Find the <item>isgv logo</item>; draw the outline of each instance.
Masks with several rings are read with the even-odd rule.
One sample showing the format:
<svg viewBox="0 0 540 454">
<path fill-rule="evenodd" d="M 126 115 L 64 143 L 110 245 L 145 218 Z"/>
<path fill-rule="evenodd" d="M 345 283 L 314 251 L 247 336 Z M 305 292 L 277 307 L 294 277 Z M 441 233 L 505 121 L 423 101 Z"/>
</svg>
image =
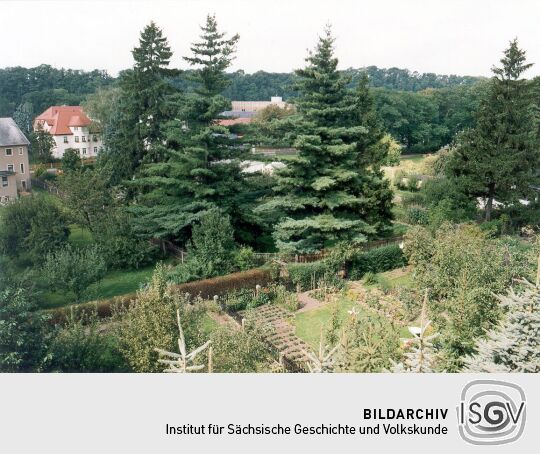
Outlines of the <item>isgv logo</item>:
<svg viewBox="0 0 540 454">
<path fill-rule="evenodd" d="M 516 384 L 495 380 L 475 380 L 466 385 L 461 394 L 461 401 L 457 408 L 459 431 L 462 438 L 469 443 L 476 445 L 499 445 L 513 442 L 521 436 L 524 430 L 526 418 L 526 400 L 524 391 Z"/>
</svg>

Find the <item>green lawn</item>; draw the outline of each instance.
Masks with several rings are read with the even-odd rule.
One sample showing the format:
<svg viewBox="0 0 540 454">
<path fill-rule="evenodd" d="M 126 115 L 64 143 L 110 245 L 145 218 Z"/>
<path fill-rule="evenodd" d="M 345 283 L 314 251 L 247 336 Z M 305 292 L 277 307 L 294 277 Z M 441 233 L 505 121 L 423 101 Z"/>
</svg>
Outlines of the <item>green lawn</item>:
<svg viewBox="0 0 540 454">
<path fill-rule="evenodd" d="M 68 239 L 70 243 L 74 246 L 79 247 L 90 246 L 93 242 L 92 234 L 86 229 L 78 226 L 78 225 L 73 224 L 69 226 L 70 234 Z"/>
<path fill-rule="evenodd" d="M 87 294 L 82 302 L 100 299 L 105 299 L 134 292 L 140 288 L 142 284 L 148 282 L 152 275 L 154 269 L 154 265 L 138 270 L 115 270 L 108 273 L 103 280 L 89 287 Z M 74 296 L 72 293 L 50 292 L 44 292 L 41 304 L 42 308 L 53 308 L 71 304 L 73 303 Z"/>
<path fill-rule="evenodd" d="M 323 335 L 329 325 L 334 310 L 337 304 L 339 316 L 342 320 L 347 316 L 347 312 L 354 306 L 360 311 L 363 310 L 353 301 L 346 298 L 342 298 L 335 303 L 327 304 L 320 308 L 296 314 L 295 320 L 296 330 L 296 335 L 308 343 L 314 348 L 318 348 L 321 334 L 321 328 L 323 331 Z"/>
</svg>

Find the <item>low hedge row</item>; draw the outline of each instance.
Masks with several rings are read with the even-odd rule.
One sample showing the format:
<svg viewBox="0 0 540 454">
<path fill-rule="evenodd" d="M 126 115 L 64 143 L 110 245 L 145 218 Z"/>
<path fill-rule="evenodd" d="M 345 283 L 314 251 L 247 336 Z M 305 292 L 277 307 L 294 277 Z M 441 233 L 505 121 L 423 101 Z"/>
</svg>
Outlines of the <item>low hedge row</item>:
<svg viewBox="0 0 540 454">
<path fill-rule="evenodd" d="M 202 298 L 209 299 L 216 295 L 221 296 L 234 291 L 242 289 L 255 289 L 256 285 L 267 286 L 272 280 L 272 273 L 270 269 L 262 268 L 258 268 L 245 271 L 234 273 L 228 275 L 181 284 L 172 286 L 175 291 L 182 294 L 189 293 L 192 297 L 201 296 Z M 65 320 L 70 311 L 74 308 L 78 311 L 89 312 L 97 311 L 97 315 L 101 318 L 110 317 L 112 314 L 112 307 L 116 304 L 131 304 L 136 298 L 136 293 L 129 294 L 104 300 L 94 301 L 73 306 L 69 306 L 57 309 L 51 311 L 53 322 L 60 323 Z"/>
<path fill-rule="evenodd" d="M 335 275 L 338 270 L 333 270 L 326 260 L 321 260 L 316 262 L 308 263 L 289 264 L 287 268 L 289 274 L 288 278 L 295 288 L 298 287 L 302 290 L 310 290 L 314 288 L 320 279 Z"/>
<path fill-rule="evenodd" d="M 401 248 L 397 244 L 393 244 L 369 250 L 360 254 L 352 259 L 348 265 L 347 270 L 347 276 L 351 279 L 360 279 L 367 272 L 377 273 L 387 271 L 407 265 L 407 260 Z"/>
</svg>

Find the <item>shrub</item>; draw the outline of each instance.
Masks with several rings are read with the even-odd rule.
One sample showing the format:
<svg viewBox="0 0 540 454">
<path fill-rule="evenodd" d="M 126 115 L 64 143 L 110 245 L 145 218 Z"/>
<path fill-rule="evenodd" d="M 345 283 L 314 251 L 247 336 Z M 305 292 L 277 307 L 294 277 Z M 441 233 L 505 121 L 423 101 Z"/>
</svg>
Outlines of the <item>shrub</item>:
<svg viewBox="0 0 540 454">
<path fill-rule="evenodd" d="M 261 332 L 253 327 L 248 327 L 244 330 L 232 330 L 222 327 L 213 332 L 211 337 L 212 343 L 214 371 L 217 372 L 240 373 L 245 372 L 256 372 L 260 370 L 266 370 L 272 358 L 272 352 L 265 341 Z"/>
<path fill-rule="evenodd" d="M 229 217 L 218 210 L 211 210 L 202 217 L 199 224 L 194 225 L 192 232 L 192 237 L 187 247 L 188 259 L 186 263 L 179 266 L 171 276 L 172 280 L 177 283 L 188 282 L 195 279 L 208 278 L 233 272 L 235 265 L 235 251 L 236 247 L 233 237 L 234 232 Z"/>
<path fill-rule="evenodd" d="M 317 284 L 320 279 L 331 279 L 334 274 L 338 271 L 336 270 L 332 270 L 327 261 L 322 260 L 320 261 L 311 263 L 293 264 L 289 264 L 287 268 L 289 273 L 289 279 L 292 284 L 302 290 L 311 290 L 316 288 Z"/>
<path fill-rule="evenodd" d="M 97 247 L 92 247 L 79 249 L 75 249 L 68 245 L 64 248 L 47 255 L 43 267 L 43 275 L 47 280 L 52 289 L 57 289 L 64 292 L 71 291 L 75 294 L 76 301 L 80 301 L 83 293 L 90 285 L 102 279 L 107 271 L 106 264 Z"/>
<path fill-rule="evenodd" d="M 236 266 L 240 271 L 244 271 L 253 268 L 255 263 L 255 258 L 253 249 L 250 247 L 244 247 L 239 248 L 236 252 L 234 257 L 234 261 Z"/>
<path fill-rule="evenodd" d="M 28 294 L 24 289 L 9 287 L 0 290 L 0 372 L 22 372 L 39 371 L 45 356 L 48 334 L 47 317 L 37 311 Z"/>
<path fill-rule="evenodd" d="M 429 222 L 429 216 L 428 212 L 425 208 L 417 206 L 412 206 L 407 209 L 406 214 L 406 220 L 409 224 L 416 225 L 427 225 Z"/>
<path fill-rule="evenodd" d="M 179 311 L 187 348 L 189 350 L 195 346 L 199 346 L 202 339 L 202 317 L 204 313 L 204 307 L 199 304 L 192 305 L 180 294 L 174 290 L 173 286 L 167 284 L 165 268 L 160 264 L 156 268 L 149 287 L 138 292 L 133 305 L 116 307 L 114 328 L 119 342 L 119 348 L 131 369 L 136 372 L 159 372 L 163 370 L 163 366 L 157 362 L 158 355 L 154 348 L 159 348 L 169 351 L 177 351 L 178 330 L 176 316 L 177 309 Z"/>
<path fill-rule="evenodd" d="M 359 254 L 351 260 L 348 269 L 348 276 L 352 279 L 360 279 L 367 272 L 377 273 L 387 271 L 404 266 L 408 263 L 402 251 L 398 245 L 389 245 L 369 250 Z"/>
<path fill-rule="evenodd" d="M 377 282 L 377 275 L 374 273 L 370 271 L 369 271 L 363 276 L 363 280 L 364 284 L 369 285 L 375 285 Z"/>
<path fill-rule="evenodd" d="M 36 261 L 44 254 L 61 246 L 67 242 L 69 232 L 64 215 L 50 198 L 43 196 L 31 196 L 20 198 L 3 208 L 0 218 L 0 252 L 12 257 L 20 257 L 21 252 L 26 252 Z"/>
<path fill-rule="evenodd" d="M 121 372 L 127 370 L 127 366 L 118 348 L 117 338 L 108 333 L 100 333 L 100 328 L 96 314 L 84 314 L 80 317 L 72 317 L 67 324 L 59 328 L 50 345 L 48 370 L 56 372 Z"/>
</svg>

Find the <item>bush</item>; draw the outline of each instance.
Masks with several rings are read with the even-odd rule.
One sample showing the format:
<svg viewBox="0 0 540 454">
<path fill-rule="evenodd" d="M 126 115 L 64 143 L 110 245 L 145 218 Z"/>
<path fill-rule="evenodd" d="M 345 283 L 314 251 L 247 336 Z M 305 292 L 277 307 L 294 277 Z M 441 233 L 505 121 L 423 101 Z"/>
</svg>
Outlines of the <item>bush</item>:
<svg viewBox="0 0 540 454">
<path fill-rule="evenodd" d="M 348 268 L 348 276 L 352 279 L 361 279 L 364 274 L 368 272 L 377 273 L 387 271 L 407 265 L 407 261 L 403 252 L 398 245 L 389 245 L 370 250 L 359 254 L 350 261 Z"/>
<path fill-rule="evenodd" d="M 240 373 L 245 372 L 256 372 L 260 370 L 267 370 L 269 364 L 272 359 L 272 353 L 263 337 L 262 333 L 254 327 L 249 327 L 245 330 L 232 330 L 222 327 L 213 332 L 211 337 L 212 343 L 214 371 L 217 372 Z"/>
<path fill-rule="evenodd" d="M 172 280 L 177 283 L 189 282 L 195 279 L 210 278 L 215 276 L 227 274 L 233 271 L 235 266 L 235 253 L 236 247 L 233 236 L 234 232 L 229 217 L 218 210 L 211 210 L 202 217 L 199 224 L 194 225 L 192 232 L 192 237 L 187 247 L 187 262 L 179 266 L 171 275 Z"/>
<path fill-rule="evenodd" d="M 47 255 L 43 267 L 43 274 L 52 289 L 56 289 L 64 292 L 71 291 L 75 294 L 76 301 L 80 301 L 85 290 L 92 284 L 102 279 L 107 271 L 106 264 L 97 247 L 92 247 L 79 249 L 75 249 L 68 245 L 64 248 Z"/>
<path fill-rule="evenodd" d="M 22 252 L 27 252 L 35 262 L 48 252 L 57 249 L 67 242 L 69 231 L 64 215 L 50 198 L 43 196 L 30 196 L 20 198 L 3 208 L 0 217 L 0 251 L 11 257 L 20 257 Z"/>
<path fill-rule="evenodd" d="M 132 370 L 136 372 L 161 372 L 164 366 L 157 362 L 158 356 L 155 347 L 174 352 L 178 352 L 178 330 L 176 316 L 176 311 L 180 310 L 180 318 L 188 351 L 202 342 L 202 318 L 204 314 L 204 307 L 200 304 L 190 304 L 182 295 L 175 291 L 173 286 L 167 284 L 166 273 L 163 265 L 158 265 L 148 288 L 137 293 L 134 303 L 126 307 L 118 307 L 115 313 L 115 320 L 114 327 L 119 343 L 119 349 Z"/>
<path fill-rule="evenodd" d="M 287 268 L 289 275 L 289 280 L 293 285 L 301 290 L 311 290 L 316 288 L 317 284 L 320 279 L 331 279 L 337 271 L 332 269 L 326 260 L 322 260 L 320 261 L 311 263 L 293 264 L 289 264 Z"/>
<path fill-rule="evenodd" d="M 0 290 L 0 372 L 24 372 L 39 371 L 45 356 L 48 334 L 47 317 L 36 310 L 36 308 L 27 292 L 20 288 L 9 287 Z"/>
<path fill-rule="evenodd" d="M 92 314 L 77 318 L 73 316 L 65 325 L 58 329 L 49 349 L 49 358 L 48 370 L 55 372 L 120 372 L 127 371 L 127 366 L 118 348 L 118 343 L 115 337 L 107 333 L 100 333 L 100 329 L 96 315 Z"/>
<path fill-rule="evenodd" d="M 406 219 L 407 223 L 414 225 L 427 225 L 429 222 L 429 216 L 428 212 L 425 208 L 417 206 L 410 206 L 406 211 Z"/>
<path fill-rule="evenodd" d="M 242 247 L 238 249 L 235 255 L 234 260 L 236 266 L 240 271 L 244 271 L 253 268 L 255 263 L 255 258 L 253 249 L 250 247 Z"/>
</svg>

